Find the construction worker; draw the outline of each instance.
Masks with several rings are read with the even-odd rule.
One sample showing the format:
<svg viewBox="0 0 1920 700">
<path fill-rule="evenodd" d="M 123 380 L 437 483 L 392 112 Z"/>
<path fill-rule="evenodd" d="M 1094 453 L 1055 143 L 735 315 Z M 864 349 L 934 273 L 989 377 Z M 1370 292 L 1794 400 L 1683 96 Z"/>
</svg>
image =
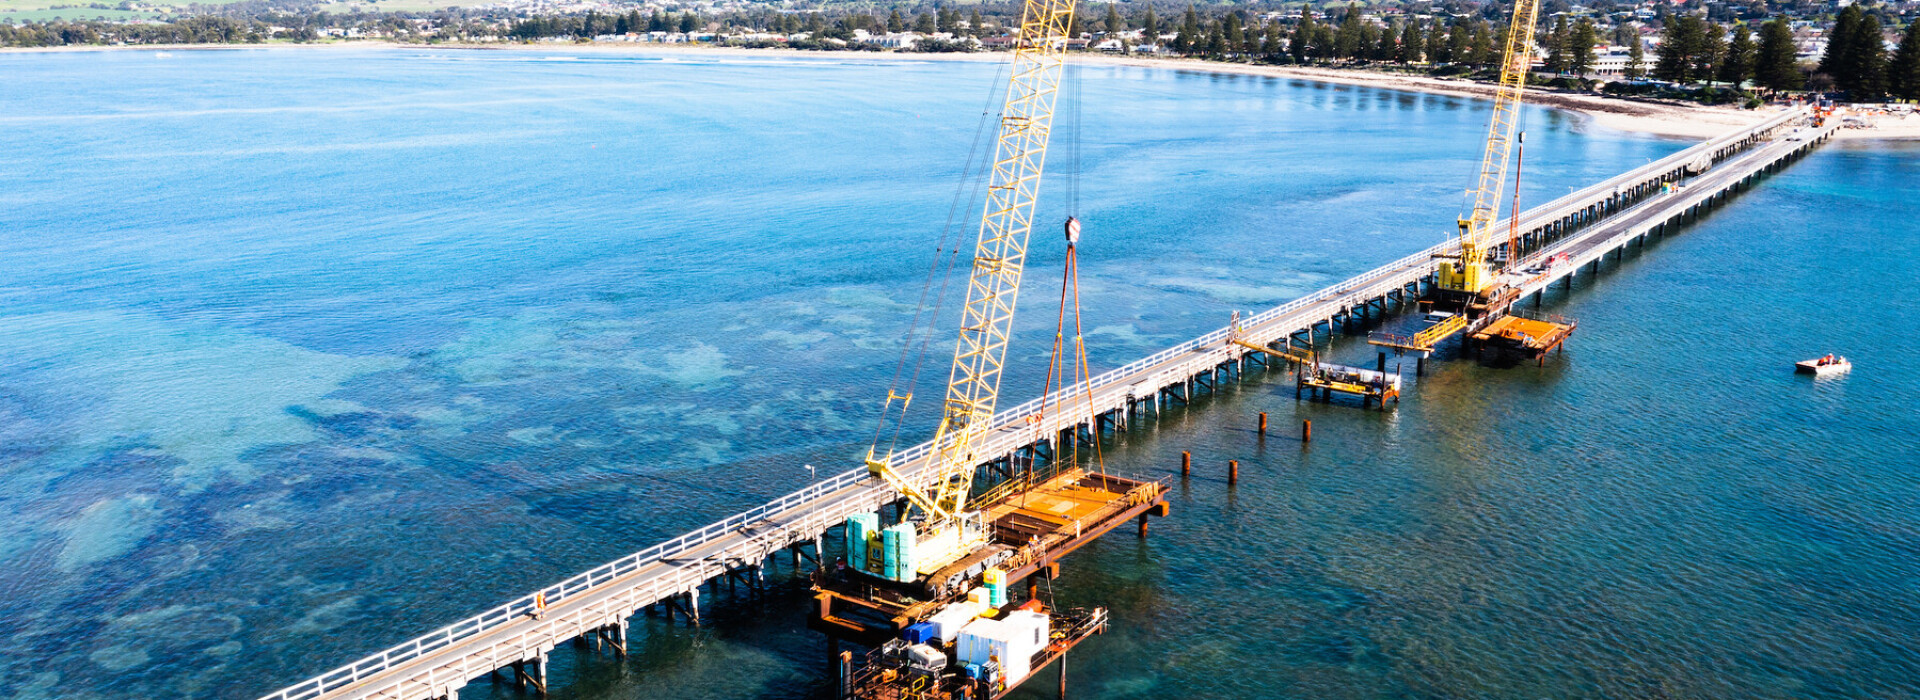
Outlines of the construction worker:
<svg viewBox="0 0 1920 700">
<path fill-rule="evenodd" d="M 533 619 L 538 620 L 542 619 L 544 615 L 544 611 L 546 607 L 544 592 L 537 592 L 535 598 L 534 609 L 530 612 Z"/>
</svg>

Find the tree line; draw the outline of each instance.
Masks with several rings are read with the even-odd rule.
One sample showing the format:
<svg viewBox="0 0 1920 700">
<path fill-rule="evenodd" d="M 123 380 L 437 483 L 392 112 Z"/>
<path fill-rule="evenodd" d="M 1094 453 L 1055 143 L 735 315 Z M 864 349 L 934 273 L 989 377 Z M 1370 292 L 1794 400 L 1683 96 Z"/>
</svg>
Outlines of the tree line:
<svg viewBox="0 0 1920 700">
<path fill-rule="evenodd" d="M 1255 60 L 1277 63 L 1438 63 L 1465 69 L 1496 65 L 1506 29 L 1475 17 L 1461 17 L 1446 21 L 1397 20 L 1378 24 L 1368 20 L 1358 3 L 1336 13 L 1318 14 L 1310 4 L 1302 7 L 1298 15 L 1264 18 L 1235 10 L 1218 17 L 1204 18 L 1190 6 L 1176 24 L 1164 25 L 1149 6 L 1138 23 L 1144 42 L 1158 43 L 1165 32 L 1173 35 L 1162 48 L 1178 54 L 1222 60 Z M 1125 30 L 1111 7 L 1104 28 L 1114 32 Z"/>
<path fill-rule="evenodd" d="M 1891 56 L 1885 51 L 1882 26 L 1879 19 L 1856 4 L 1843 9 L 1830 32 L 1828 45 L 1810 81 L 1815 89 L 1837 89 L 1856 101 L 1875 101 L 1890 95 L 1898 99 L 1920 99 L 1920 22 L 1909 23 L 1902 40 Z"/>
<path fill-rule="evenodd" d="M 804 48 L 841 48 L 823 40 L 852 40 L 858 30 L 876 34 L 909 31 L 981 38 L 1003 34 L 1015 21 L 1020 5 L 994 0 L 961 8 L 944 4 L 897 5 L 882 11 L 870 5 L 795 12 L 757 6 L 704 17 L 690 10 L 676 14 L 661 10 L 503 18 L 469 10 L 443 10 L 428 14 L 312 12 L 308 0 L 245 0 L 221 7 L 228 13 L 141 24 L 97 21 L 0 25 L 0 45 L 257 43 L 272 38 L 312 40 L 323 27 L 351 27 L 404 40 L 589 38 L 597 35 L 654 32 L 748 31 L 811 36 L 809 41 L 779 44 Z M 1882 19 L 1855 3 L 1838 13 L 1825 54 L 1810 72 L 1797 63 L 1794 35 L 1786 17 L 1729 13 L 1709 7 L 1705 14 L 1660 15 L 1661 40 L 1656 57 L 1645 57 L 1638 32 L 1625 23 L 1604 32 L 1590 19 L 1556 14 L 1535 38 L 1546 54 L 1544 72 L 1579 78 L 1591 73 L 1602 40 L 1629 45 L 1627 77 L 1651 77 L 1683 85 L 1751 85 L 1771 91 L 1809 90 L 1842 92 L 1855 101 L 1920 98 L 1920 38 L 1912 21 L 1894 51 L 1884 48 Z M 1127 46 L 1156 43 L 1163 51 L 1208 59 L 1303 64 L 1324 63 L 1419 64 L 1434 74 L 1461 74 L 1491 70 L 1506 39 L 1503 5 L 1449 1 L 1433 7 L 1436 17 L 1373 18 L 1357 2 L 1322 13 L 1309 3 L 1294 11 L 1257 13 L 1241 8 L 1189 5 L 1177 21 L 1159 16 L 1151 3 L 1090 5 L 1075 17 L 1074 33 L 1126 38 Z M 965 49 L 967 44 L 928 42 L 922 48 L 936 50 Z M 423 20 L 432 28 L 420 31 L 407 22 Z"/>
<path fill-rule="evenodd" d="M 1878 19 L 1854 4 L 1842 10 L 1828 36 L 1828 46 L 1811 75 L 1802 69 L 1796 58 L 1797 48 L 1788 19 L 1779 16 L 1761 24 L 1757 42 L 1747 24 L 1737 23 L 1730 32 L 1713 22 L 1691 15 L 1667 19 L 1663 24 L 1662 40 L 1652 77 L 1683 84 L 1699 82 L 1739 85 L 1750 80 L 1757 86 L 1772 91 L 1814 90 L 1820 92 L 1840 91 L 1853 101 L 1870 102 L 1890 98 L 1909 100 L 1920 99 L 1920 22 L 1910 23 L 1898 48 L 1889 56 L 1884 47 L 1884 34 Z"/>
<path fill-rule="evenodd" d="M 117 43 L 144 45 L 167 44 L 216 44 L 261 43 L 270 37 L 270 26 L 259 20 L 244 20 L 215 16 L 195 16 L 171 22 L 140 24 L 100 22 L 60 22 L 14 25 L 0 24 L 0 46 L 39 47 Z"/>
</svg>

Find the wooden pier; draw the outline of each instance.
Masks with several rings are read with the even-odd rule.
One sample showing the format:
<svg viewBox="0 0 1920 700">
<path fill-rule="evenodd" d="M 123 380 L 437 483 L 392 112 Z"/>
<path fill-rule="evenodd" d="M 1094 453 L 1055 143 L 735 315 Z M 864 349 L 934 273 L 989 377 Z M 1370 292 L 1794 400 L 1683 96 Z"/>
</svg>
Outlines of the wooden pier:
<svg viewBox="0 0 1920 700">
<path fill-rule="evenodd" d="M 896 507 L 903 497 L 862 467 L 831 476 L 792 494 L 526 594 L 512 601 L 266 695 L 262 700 L 453 700 L 468 682 L 507 668 L 544 691 L 549 654 L 574 639 L 606 640 L 617 655 L 628 648 L 629 619 L 650 609 L 660 609 L 697 624 L 703 596 L 711 596 L 722 581 L 758 581 L 778 558 L 791 557 L 797 574 L 804 559 L 817 568 L 826 559 L 824 539 L 852 514 Z M 1282 350 L 1309 345 L 1320 333 L 1355 332 L 1430 286 L 1436 259 L 1458 252 L 1451 242 L 1422 250 L 1319 291 L 1095 377 L 1087 387 L 1072 387 L 1045 398 L 1045 406 L 1093 406 L 1092 412 L 1042 412 L 1039 398 L 996 414 L 993 427 L 974 444 L 987 471 L 1009 479 L 1079 441 L 1094 440 L 1214 391 L 1246 372 L 1285 362 L 1247 345 Z M 1519 284 L 1519 298 L 1539 294 L 1554 281 L 1570 282 L 1582 268 L 1692 220 L 1827 140 L 1838 124 L 1812 127 L 1804 108 L 1786 111 L 1527 211 L 1520 218 L 1520 255 L 1562 260 Z M 931 444 L 922 444 L 892 456 L 897 472 L 913 478 L 925 465 Z"/>
</svg>

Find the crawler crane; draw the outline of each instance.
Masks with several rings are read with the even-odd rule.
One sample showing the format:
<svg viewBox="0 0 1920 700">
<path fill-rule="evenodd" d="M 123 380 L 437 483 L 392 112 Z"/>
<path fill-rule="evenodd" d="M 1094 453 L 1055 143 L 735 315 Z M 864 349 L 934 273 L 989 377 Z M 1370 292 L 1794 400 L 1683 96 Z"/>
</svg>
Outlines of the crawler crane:
<svg viewBox="0 0 1920 700">
<path fill-rule="evenodd" d="M 879 455 L 877 443 L 865 459 L 870 472 L 896 488 L 910 502 L 915 533 L 911 543 L 900 548 L 906 559 L 893 565 L 894 581 L 931 575 L 987 546 L 990 534 L 980 512 L 968 508 L 977 460 L 976 444 L 992 421 L 1053 120 L 1075 0 L 1026 0 L 1016 41 L 1008 85 L 960 325 L 959 336 L 933 447 L 918 470 L 896 470 L 889 455 Z M 912 396 L 889 393 L 888 411 L 897 399 L 902 412 Z"/>
<path fill-rule="evenodd" d="M 1466 316 L 1476 316 L 1504 306 L 1506 289 L 1496 276 L 1489 261 L 1490 248 L 1494 247 L 1499 205 L 1512 149 L 1516 142 L 1523 94 L 1532 57 L 1531 45 L 1539 8 L 1539 0 L 1517 0 L 1509 25 L 1489 129 L 1475 189 L 1469 191 L 1471 210 L 1457 222 L 1460 247 L 1458 257 L 1439 264 L 1432 299 L 1438 307 L 1464 313 L 1448 334 L 1465 326 Z M 1515 259 L 1514 251 L 1509 251 L 1509 260 Z"/>
<path fill-rule="evenodd" d="M 1096 465 L 1101 425 L 1080 333 L 1075 247 L 1080 231 L 1078 220 L 1068 216 L 1060 318 L 1048 384 L 1036 409 L 996 427 L 995 411 L 1060 86 L 1075 0 L 1025 0 L 968 280 L 957 342 L 934 439 L 926 451 L 908 460 L 892 453 L 913 392 L 897 390 L 910 365 L 906 350 L 866 464 L 870 474 L 901 494 L 904 508 L 852 513 L 844 521 L 845 564 L 821 568 L 814 587 L 816 607 L 808 626 L 827 635 L 844 697 L 866 700 L 994 700 L 1106 627 L 1105 609 L 1055 609 L 1039 584 L 1059 577 L 1062 558 L 1127 522 L 1137 522 L 1144 538 L 1149 517 L 1169 514 L 1164 480 L 1129 477 L 1081 465 L 1079 446 L 1090 443 Z M 988 460 L 1002 466 L 992 487 L 975 493 L 976 468 Z M 844 640 L 867 648 L 863 657 L 838 648 Z M 1076 313 L 1071 337 L 1066 336 L 1067 309 Z M 1077 372 L 1082 383 L 1069 387 L 1068 374 Z M 1011 589 L 1021 582 L 1027 587 L 1023 597 Z M 928 275 L 930 291 L 939 267 Z"/>
<path fill-rule="evenodd" d="M 1466 216 L 1457 220 L 1460 249 L 1457 254 L 1444 255 L 1435 272 L 1434 283 L 1422 303 L 1447 313 L 1430 326 L 1411 336 L 1377 333 L 1368 343 L 1401 352 L 1416 352 L 1424 360 L 1440 342 L 1468 328 L 1490 312 L 1499 313 L 1517 297 L 1517 291 L 1500 280 L 1489 261 L 1498 221 L 1498 211 L 1512 147 L 1519 141 L 1519 123 L 1525 85 L 1532 58 L 1531 43 L 1539 8 L 1539 0 L 1517 0 L 1510 20 L 1492 114 L 1475 188 L 1468 191 L 1471 206 Z M 1507 265 L 1517 259 L 1516 250 L 1508 250 Z M 1519 211 L 1516 195 L 1515 214 Z"/>
</svg>

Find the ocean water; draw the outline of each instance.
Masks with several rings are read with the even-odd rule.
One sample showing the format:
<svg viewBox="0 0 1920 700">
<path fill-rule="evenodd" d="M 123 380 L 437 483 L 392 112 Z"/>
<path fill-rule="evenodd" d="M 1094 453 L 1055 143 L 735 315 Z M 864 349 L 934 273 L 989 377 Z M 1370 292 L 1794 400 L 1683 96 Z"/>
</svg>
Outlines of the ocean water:
<svg viewBox="0 0 1920 700">
<path fill-rule="evenodd" d="M 863 451 L 958 191 L 958 238 L 971 238 L 965 174 L 1000 68 L 990 63 L 572 53 L 347 49 L 4 54 L 0 117 L 11 147 L 0 155 L 0 484 L 0 698 L 252 698 L 807 483 L 805 464 L 847 469 Z M 1077 697 L 1906 697 L 1920 692 L 1920 558 L 1914 373 L 1901 353 L 1920 316 L 1905 287 L 1919 272 L 1920 147 L 1856 141 L 1828 146 L 1680 234 L 1545 299 L 1582 324 L 1568 350 L 1539 369 L 1439 361 L 1392 414 L 1295 402 L 1280 374 L 1248 381 L 1116 439 L 1107 460 L 1118 469 L 1167 472 L 1190 449 L 1197 468 L 1149 539 L 1115 535 L 1068 560 L 1057 601 L 1112 607 L 1116 626 L 1071 659 Z M 1038 220 L 1084 219 L 1082 288 L 1092 363 L 1108 368 L 1441 240 L 1462 203 L 1488 113 L 1478 101 L 1291 81 L 1133 68 L 1078 68 L 1078 119 L 1063 119 Z M 756 605 L 718 599 L 700 630 L 640 618 L 634 656 L 556 655 L 556 697 L 815 698 L 824 691 L 824 644 L 802 629 L 804 604 L 790 593 Z M 1530 111 L 1525 201 L 1536 203 L 1686 145 L 1598 130 L 1556 111 Z M 1037 234 L 1004 393 L 1017 402 L 1040 391 L 1063 247 L 1049 222 Z M 1791 361 L 1832 351 L 1856 358 L 1851 378 L 1815 382 L 1786 373 Z M 1344 339 L 1333 352 L 1356 364 L 1372 358 L 1364 344 Z M 1259 410 L 1283 428 L 1262 440 L 1250 431 Z M 1225 487 L 1224 460 L 1242 460 L 1242 483 Z M 516 697 L 481 681 L 462 697 Z M 1291 431 L 1310 417 L 1317 440 L 1303 447 Z"/>
</svg>

